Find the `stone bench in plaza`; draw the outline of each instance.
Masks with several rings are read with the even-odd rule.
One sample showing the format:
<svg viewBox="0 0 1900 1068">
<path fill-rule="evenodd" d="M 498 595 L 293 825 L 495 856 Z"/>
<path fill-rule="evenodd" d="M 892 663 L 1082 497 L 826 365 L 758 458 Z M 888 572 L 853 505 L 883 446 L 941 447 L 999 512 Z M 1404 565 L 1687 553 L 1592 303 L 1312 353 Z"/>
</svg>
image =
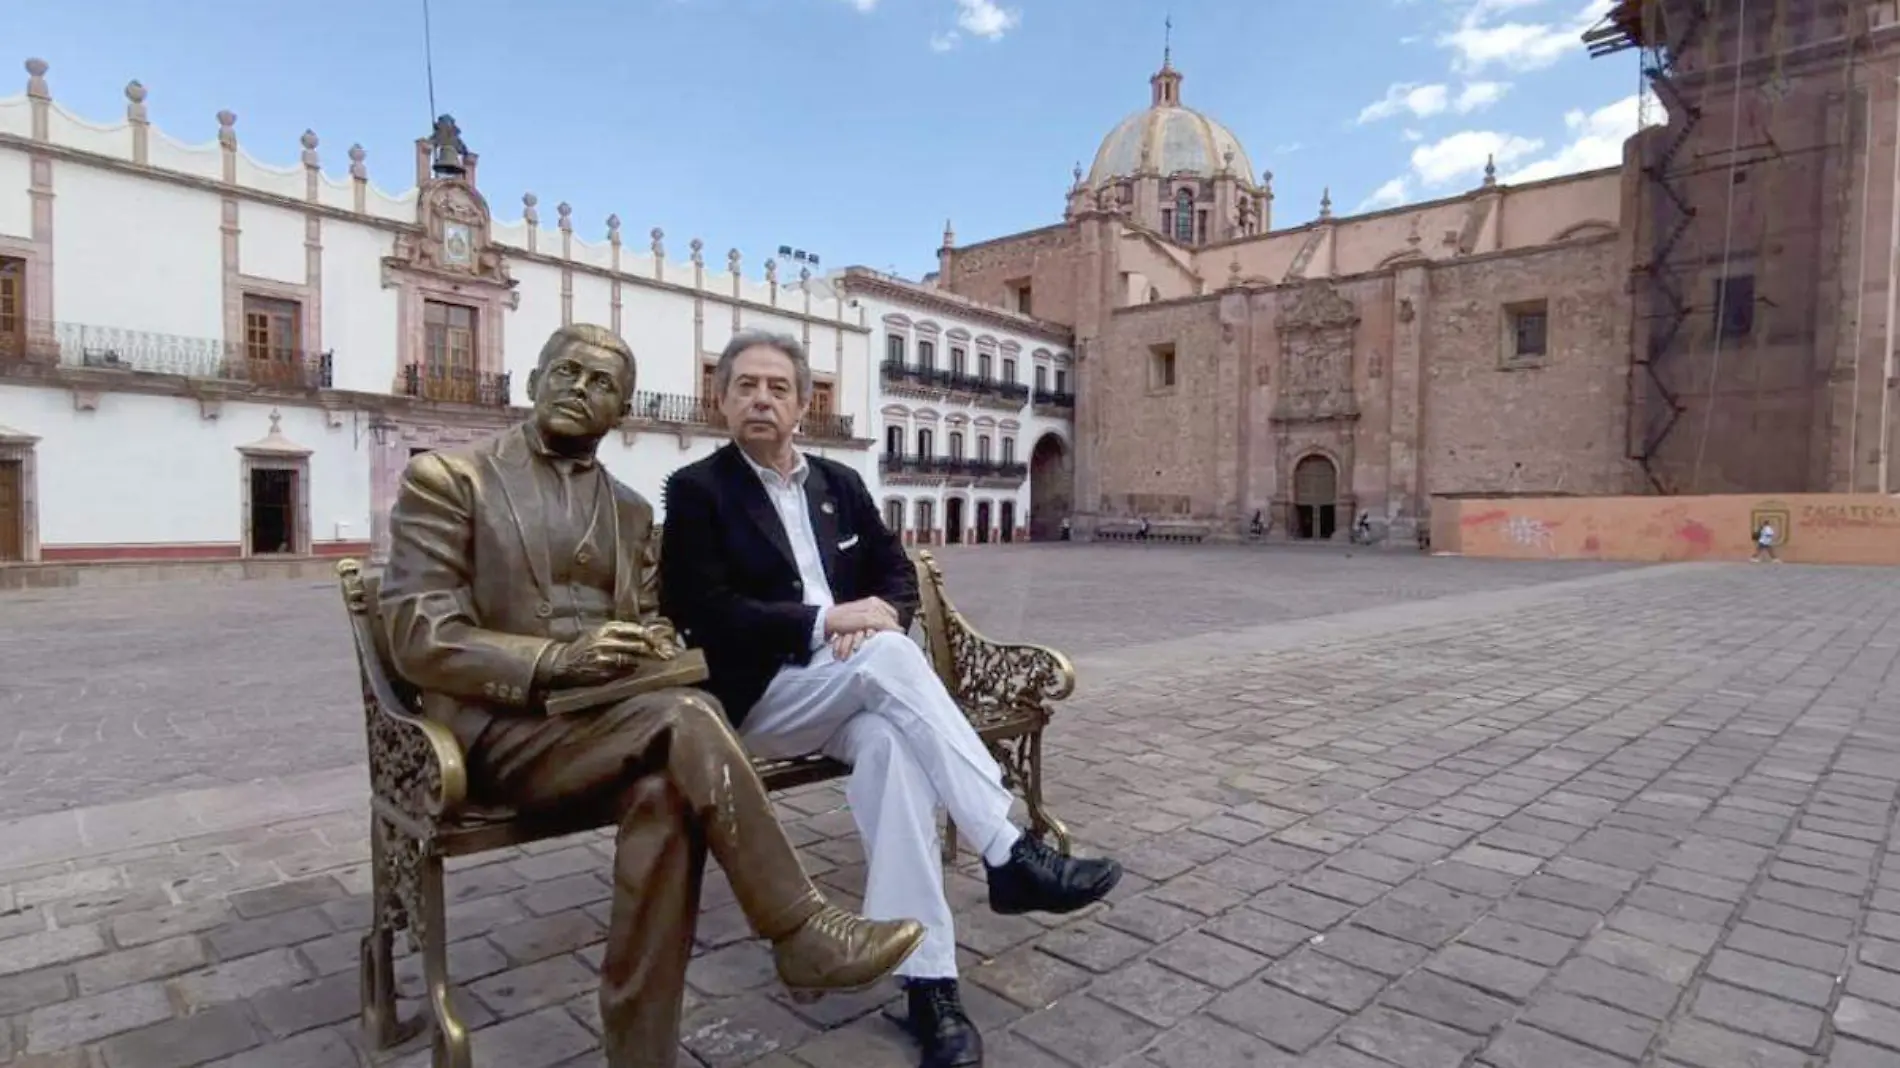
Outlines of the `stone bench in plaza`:
<svg viewBox="0 0 1900 1068">
<path fill-rule="evenodd" d="M 1096 528 L 1094 536 L 1097 540 L 1110 541 L 1143 541 L 1177 543 L 1201 543 L 1211 534 L 1210 529 L 1204 525 L 1186 524 L 1151 524 L 1146 537 L 1142 535 L 1139 523 L 1116 522 L 1103 524 Z"/>
<path fill-rule="evenodd" d="M 419 715 L 418 693 L 392 667 L 377 605 L 378 577 L 354 559 L 338 562 L 337 571 L 354 636 L 366 719 L 371 800 L 372 926 L 363 939 L 361 954 L 361 1020 L 371 1047 L 380 1050 L 405 1042 L 433 1023 L 433 1062 L 437 1068 L 468 1068 L 469 1036 L 451 1001 L 443 874 L 444 860 L 605 827 L 609 821 L 591 814 L 568 819 L 529 818 L 483 806 L 470 794 L 463 753 L 448 729 Z M 1056 703 L 1074 691 L 1075 671 L 1065 654 L 1038 645 L 996 642 L 981 635 L 946 597 L 944 572 L 928 551 L 912 550 L 921 603 L 917 616 L 928 655 L 940 678 L 1001 764 L 1008 784 L 1027 804 L 1031 833 L 1048 837 L 1066 853 L 1071 846 L 1067 828 L 1047 810 L 1043 796 L 1042 737 Z M 824 756 L 754 763 L 766 787 L 775 792 L 843 777 L 849 768 Z M 394 938 L 400 931 L 422 958 L 428 1011 L 409 1020 L 398 1019 Z M 943 840 L 944 862 L 953 864 L 957 851 L 956 828 L 948 825 Z"/>
</svg>

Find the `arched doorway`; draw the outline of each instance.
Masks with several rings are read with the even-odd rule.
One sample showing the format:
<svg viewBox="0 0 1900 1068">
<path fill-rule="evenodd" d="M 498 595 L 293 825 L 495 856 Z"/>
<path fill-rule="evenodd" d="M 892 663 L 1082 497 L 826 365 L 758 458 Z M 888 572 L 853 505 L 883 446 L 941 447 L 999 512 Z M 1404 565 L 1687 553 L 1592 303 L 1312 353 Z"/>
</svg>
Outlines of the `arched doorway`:
<svg viewBox="0 0 1900 1068">
<path fill-rule="evenodd" d="M 1030 492 L 1029 517 L 1030 537 L 1032 541 L 1053 541 L 1059 539 L 1062 522 L 1074 512 L 1072 484 L 1073 474 L 1071 453 L 1068 446 L 1058 434 L 1046 433 L 1037 440 L 1030 457 Z"/>
<path fill-rule="evenodd" d="M 917 500 L 914 507 L 916 542 L 928 545 L 937 543 L 934 500 Z"/>
<path fill-rule="evenodd" d="M 976 503 L 975 542 L 979 544 L 986 544 L 991 541 L 992 505 L 990 501 L 984 500 Z"/>
<path fill-rule="evenodd" d="M 1337 469 L 1329 457 L 1317 454 L 1307 456 L 1298 462 L 1293 473 L 1294 506 L 1290 533 L 1297 539 L 1330 539 L 1334 534 L 1337 524 Z"/>
<path fill-rule="evenodd" d="M 950 497 L 945 500 L 944 505 L 945 520 L 944 535 L 944 544 L 961 544 L 964 540 L 964 500 L 960 497 Z"/>
<path fill-rule="evenodd" d="M 893 498 L 886 501 L 884 508 L 884 522 L 889 530 L 901 538 L 905 530 L 904 516 L 905 510 L 904 500 L 897 498 Z"/>
<path fill-rule="evenodd" d="M 1000 505 L 1000 515 L 999 524 L 1001 542 L 1010 543 L 1015 540 L 1016 510 L 1015 500 L 1003 500 Z"/>
</svg>

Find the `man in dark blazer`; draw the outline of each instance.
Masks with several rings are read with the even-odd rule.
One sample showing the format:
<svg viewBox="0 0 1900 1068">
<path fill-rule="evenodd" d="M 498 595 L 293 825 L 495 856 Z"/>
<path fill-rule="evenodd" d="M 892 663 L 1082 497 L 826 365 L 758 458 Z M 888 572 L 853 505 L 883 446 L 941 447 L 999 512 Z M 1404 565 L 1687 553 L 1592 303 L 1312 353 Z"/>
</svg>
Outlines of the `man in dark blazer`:
<svg viewBox="0 0 1900 1068">
<path fill-rule="evenodd" d="M 754 931 L 772 941 L 781 979 L 796 990 L 850 989 L 883 979 L 923 938 L 917 923 L 869 922 L 825 902 L 803 870 L 742 747 L 713 700 L 695 687 L 662 688 L 584 711 L 550 715 L 544 701 L 554 691 L 615 681 L 647 660 L 676 656 L 673 629 L 659 612 L 648 502 L 607 473 L 595 454 L 599 441 L 624 416 L 636 381 L 633 355 L 622 339 L 603 327 L 576 324 L 554 332 L 528 381 L 533 417 L 485 441 L 411 459 L 391 515 L 392 544 L 379 595 L 390 656 L 397 670 L 423 692 L 423 712 L 452 731 L 464 749 L 470 785 L 478 799 L 532 813 L 596 811 L 618 819 L 611 912 L 600 994 L 604 1049 L 612 1068 L 670 1068 L 677 1063 L 680 1013 L 707 851 L 719 860 Z"/>
<path fill-rule="evenodd" d="M 846 795 L 866 848 L 865 916 L 919 918 L 927 929 L 924 943 L 896 972 L 906 978 L 911 1025 L 923 1048 L 923 1068 L 966 1068 L 982 1063 L 981 1038 L 959 1003 L 953 917 L 944 895 L 934 810 L 941 804 L 987 864 L 990 906 L 1001 914 L 1074 911 L 1106 896 L 1122 873 L 1113 860 L 1070 858 L 1022 832 L 1009 819 L 1013 800 L 1000 769 L 907 632 L 918 603 L 915 572 L 896 535 L 886 527 L 860 476 L 842 464 L 797 450 L 794 436 L 812 398 L 811 369 L 801 344 L 783 335 L 742 331 L 723 349 L 712 386 L 733 439 L 711 456 L 676 471 L 665 485 L 661 609 L 707 657 L 712 691 L 755 756 L 778 758 L 822 752 L 853 766 Z"/>
</svg>

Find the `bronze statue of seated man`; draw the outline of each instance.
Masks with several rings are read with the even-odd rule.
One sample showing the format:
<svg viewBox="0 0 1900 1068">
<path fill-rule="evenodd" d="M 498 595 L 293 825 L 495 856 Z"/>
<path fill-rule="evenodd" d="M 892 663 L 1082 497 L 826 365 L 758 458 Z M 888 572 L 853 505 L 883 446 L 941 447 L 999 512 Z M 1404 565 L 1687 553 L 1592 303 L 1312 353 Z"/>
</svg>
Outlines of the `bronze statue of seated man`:
<svg viewBox="0 0 1900 1068">
<path fill-rule="evenodd" d="M 606 1059 L 615 1068 L 671 1068 L 676 1064 L 684 981 L 692 947 L 706 852 L 720 863 L 754 932 L 772 942 L 780 979 L 798 995 L 869 986 L 892 972 L 921 942 L 924 930 L 916 920 L 871 921 L 827 903 L 807 877 L 717 699 L 696 688 L 664 684 L 570 712 L 550 709 L 577 703 L 576 692 L 654 673 L 680 653 L 672 627 L 659 615 L 650 503 L 606 472 L 594 456 L 599 440 L 626 415 L 636 382 L 634 354 L 622 339 L 603 327 L 573 324 L 551 335 L 528 382 L 533 417 L 481 443 L 417 456 L 408 464 L 391 517 L 392 543 L 379 598 L 393 664 L 424 695 L 424 713 L 448 727 L 462 745 L 474 796 L 530 814 L 599 806 L 618 819 L 611 914 L 600 992 Z"/>
</svg>

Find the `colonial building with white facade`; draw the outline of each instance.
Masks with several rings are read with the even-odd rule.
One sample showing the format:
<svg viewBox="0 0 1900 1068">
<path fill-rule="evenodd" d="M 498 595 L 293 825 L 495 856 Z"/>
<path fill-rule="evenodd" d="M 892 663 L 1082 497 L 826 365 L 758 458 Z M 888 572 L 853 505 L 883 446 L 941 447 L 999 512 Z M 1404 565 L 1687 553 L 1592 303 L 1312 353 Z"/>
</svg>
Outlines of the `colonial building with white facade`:
<svg viewBox="0 0 1900 1068">
<path fill-rule="evenodd" d="M 866 311 L 880 358 L 874 407 L 879 437 L 882 504 L 887 524 L 912 544 L 989 543 L 1055 539 L 1070 508 L 1074 373 L 1069 328 L 1032 317 L 1029 292 L 1018 293 L 1017 310 L 1007 310 L 856 266 L 831 279 L 832 284 Z"/>
<path fill-rule="evenodd" d="M 392 195 L 375 186 L 362 148 L 332 153 L 309 131 L 290 167 L 257 162 L 230 111 L 216 115 L 215 140 L 193 146 L 152 125 L 140 83 L 127 85 L 125 116 L 106 125 L 72 116 L 55 102 L 45 62 L 28 60 L 25 94 L 0 100 L 0 562 L 211 559 L 378 552 L 400 471 L 412 454 L 485 435 L 524 415 L 526 378 L 547 335 L 567 322 L 596 322 L 622 333 L 640 358 L 635 413 L 601 447 L 608 468 L 656 504 L 665 475 L 715 448 L 725 436 L 705 395 L 713 357 L 736 329 L 762 327 L 800 336 L 812 354 L 818 391 L 804 446 L 857 468 L 876 485 L 867 427 L 882 395 L 872 362 L 868 316 L 816 279 L 747 276 L 742 253 L 705 250 L 699 240 L 670 243 L 660 229 L 624 234 L 618 217 L 586 221 L 529 193 L 508 196 L 521 218 L 505 222 L 478 183 L 478 158 L 445 123 L 393 172 L 415 187 Z"/>
</svg>

